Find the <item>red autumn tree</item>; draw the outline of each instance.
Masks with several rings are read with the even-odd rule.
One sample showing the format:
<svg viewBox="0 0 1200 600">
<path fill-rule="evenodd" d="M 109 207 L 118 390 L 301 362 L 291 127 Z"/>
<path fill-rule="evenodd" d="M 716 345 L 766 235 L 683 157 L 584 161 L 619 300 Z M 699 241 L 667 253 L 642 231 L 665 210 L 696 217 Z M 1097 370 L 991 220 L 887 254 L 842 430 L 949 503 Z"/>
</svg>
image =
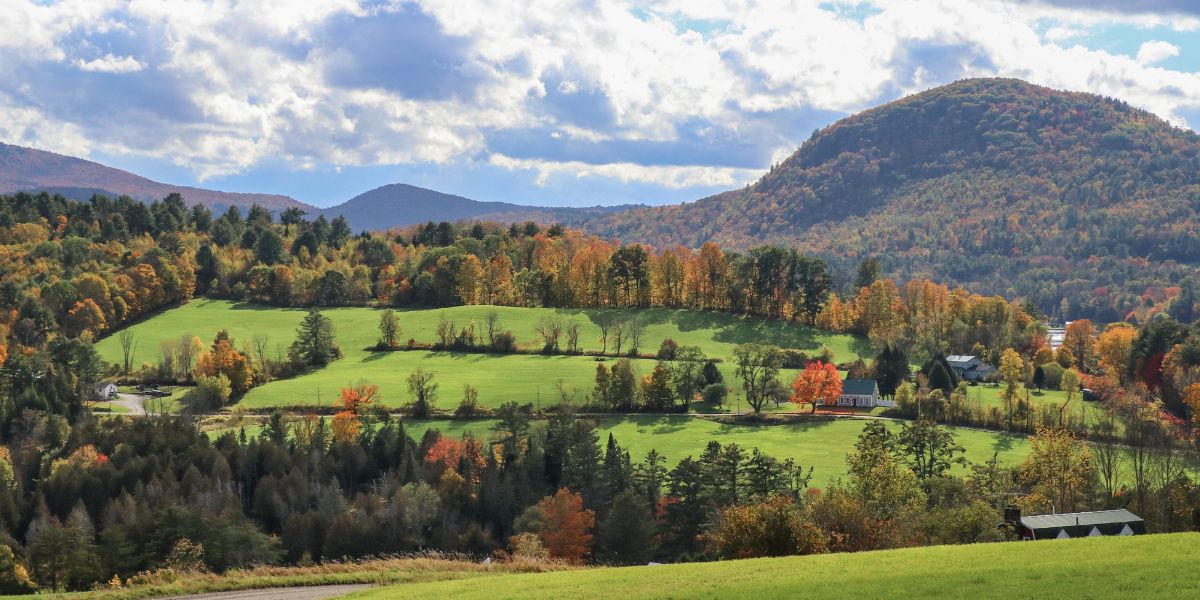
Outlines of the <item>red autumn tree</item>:
<svg viewBox="0 0 1200 600">
<path fill-rule="evenodd" d="M 842 391 L 842 381 L 836 368 L 833 364 L 817 361 L 809 362 L 804 370 L 798 373 L 792 385 L 793 391 L 792 402 L 798 404 L 811 404 L 813 413 L 818 402 L 830 401 L 840 396 Z"/>
</svg>

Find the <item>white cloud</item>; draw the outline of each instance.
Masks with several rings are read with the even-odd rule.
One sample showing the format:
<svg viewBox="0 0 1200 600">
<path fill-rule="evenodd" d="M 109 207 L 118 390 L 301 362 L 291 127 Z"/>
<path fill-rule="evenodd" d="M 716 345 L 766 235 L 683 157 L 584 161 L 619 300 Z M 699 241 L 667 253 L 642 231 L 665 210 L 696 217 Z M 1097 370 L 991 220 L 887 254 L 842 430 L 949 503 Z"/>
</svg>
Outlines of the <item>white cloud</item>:
<svg viewBox="0 0 1200 600">
<path fill-rule="evenodd" d="M 130 73 L 140 71 L 147 66 L 131 56 L 117 57 L 110 53 L 98 58 L 89 61 L 77 60 L 75 64 L 81 70 L 90 72 L 111 73 Z"/>
<path fill-rule="evenodd" d="M 1180 54 L 1180 49 L 1176 46 L 1167 42 L 1159 40 L 1152 40 L 1143 43 L 1139 48 L 1136 58 L 1137 62 L 1143 65 L 1151 65 Z"/>
<path fill-rule="evenodd" d="M 720 151 L 739 144 L 756 149 L 761 169 L 783 158 L 829 118 L 967 76 L 1010 76 L 1053 87 L 1116 96 L 1180 124 L 1187 103 L 1200 96 L 1200 75 L 1163 68 L 1160 62 L 1180 52 L 1175 46 L 1148 38 L 1135 58 L 1083 47 L 1074 42 L 1107 25 L 1123 23 L 1139 27 L 1197 28 L 1195 17 L 1135 15 L 988 0 L 890 0 L 855 18 L 824 9 L 817 1 L 770 0 L 643 3 L 639 0 L 595 0 L 580 6 L 553 0 L 401 0 L 383 5 L 345 0 L 191 2 L 186 0 L 72 1 L 50 4 L 7 1 L 0 20 L 0 134 L 10 141 L 85 154 L 88 148 L 168 159 L 205 177 L 242 172 L 271 160 L 297 167 L 486 161 L 546 181 L 551 177 L 573 176 L 655 184 L 670 188 L 741 185 L 756 173 Z M 461 64 L 434 66 L 470 76 L 471 85 L 453 93 L 418 95 L 380 85 L 356 90 L 330 81 L 327 68 L 344 48 L 326 33 L 330 23 L 422 11 L 448 35 L 465 40 Z M 61 66 L 131 78 L 127 101 L 90 113 L 87 104 L 66 105 L 60 89 L 72 81 L 47 77 Z M 504 152 L 495 147 L 497 137 L 528 132 L 528 152 Z M 567 155 L 561 148 L 617 148 L 605 153 Z M 651 153 L 669 143 L 673 167 Z M 388 73 L 399 79 L 418 73 Z M 620 154 L 646 147 L 638 156 Z"/>
<path fill-rule="evenodd" d="M 623 183 L 648 183 L 671 189 L 682 189 L 694 187 L 737 187 L 750 182 L 760 174 L 758 170 L 700 166 L 649 166 L 625 162 L 601 164 L 592 164 L 575 161 L 562 162 L 512 158 L 501 154 L 492 154 L 489 158 L 490 164 L 512 171 L 529 171 L 536 174 L 535 182 L 540 186 L 546 185 L 552 176 L 565 175 L 579 179 L 598 177 L 617 180 Z"/>
</svg>

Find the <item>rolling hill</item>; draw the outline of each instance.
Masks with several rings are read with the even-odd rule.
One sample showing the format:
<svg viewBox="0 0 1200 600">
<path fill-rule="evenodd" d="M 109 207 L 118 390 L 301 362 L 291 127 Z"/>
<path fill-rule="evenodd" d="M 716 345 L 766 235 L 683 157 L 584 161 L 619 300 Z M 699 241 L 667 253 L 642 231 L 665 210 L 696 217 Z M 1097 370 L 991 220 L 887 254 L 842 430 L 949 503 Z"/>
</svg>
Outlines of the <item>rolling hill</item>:
<svg viewBox="0 0 1200 600">
<path fill-rule="evenodd" d="M 982 292 L 1024 297 L 1055 317 L 1118 320 L 1172 295 L 1200 269 L 1200 137 L 1121 101 L 1089 94 L 1062 92 L 1012 79 L 972 79 L 925 91 L 843 119 L 817 132 L 792 155 L 752 185 L 682 205 L 640 209 L 594 219 L 584 224 L 592 233 L 661 245 L 679 243 L 694 247 L 708 241 L 743 249 L 766 243 L 789 244 L 823 257 L 846 275 L 866 256 L 880 256 L 886 271 L 902 278 L 925 276 Z"/>
<path fill-rule="evenodd" d="M 248 207 L 256 203 L 275 211 L 295 206 L 311 211 L 316 208 L 286 196 L 270 194 L 224 192 L 186 186 L 177 186 L 158 182 L 118 169 L 105 166 L 95 162 L 30 148 L 0 143 L 0 193 L 12 193 L 20 191 L 46 191 L 77 200 L 86 200 L 94 194 L 113 196 L 126 195 L 146 202 L 163 198 L 172 193 L 180 193 L 189 204 L 201 203 L 216 208 L 231 206 Z"/>
<path fill-rule="evenodd" d="M 341 204 L 318 211 L 331 218 L 338 215 L 344 216 L 354 230 L 383 229 L 432 221 L 478 220 L 504 222 L 536 221 L 541 223 L 572 222 L 627 210 L 631 206 L 576 208 L 527 206 L 503 202 L 484 202 L 405 184 L 388 184 L 361 194 Z"/>
</svg>

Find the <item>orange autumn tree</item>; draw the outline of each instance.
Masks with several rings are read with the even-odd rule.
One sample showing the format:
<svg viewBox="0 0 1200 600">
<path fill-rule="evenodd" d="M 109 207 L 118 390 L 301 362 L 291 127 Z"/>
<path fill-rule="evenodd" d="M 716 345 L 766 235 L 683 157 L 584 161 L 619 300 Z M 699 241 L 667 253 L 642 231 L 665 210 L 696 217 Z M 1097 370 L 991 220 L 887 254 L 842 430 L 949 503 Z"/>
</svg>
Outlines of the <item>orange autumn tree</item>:
<svg viewBox="0 0 1200 600">
<path fill-rule="evenodd" d="M 843 383 L 837 370 L 833 364 L 819 361 L 812 361 L 796 377 L 792 385 L 793 391 L 792 402 L 798 404 L 811 404 L 814 413 L 818 402 L 833 400 L 841 395 Z"/>
<path fill-rule="evenodd" d="M 201 376 L 215 377 L 219 375 L 225 375 L 229 380 L 232 393 L 235 397 L 239 397 L 249 390 L 253 383 L 253 374 L 248 359 L 240 352 L 234 349 L 233 341 L 226 330 L 221 330 L 216 335 L 209 351 L 201 353 L 197 359 L 194 371 L 197 379 Z"/>
<path fill-rule="evenodd" d="M 592 533 L 595 523 L 594 511 L 583 508 L 583 497 L 562 487 L 555 495 L 543 498 L 534 508 L 539 511 L 542 518 L 539 534 L 550 556 L 559 559 L 574 563 L 582 562 L 591 552 Z"/>
<path fill-rule="evenodd" d="M 335 402 L 335 407 L 341 410 L 334 415 L 332 422 L 332 431 L 334 439 L 340 443 L 350 443 L 356 441 L 361 428 L 361 415 L 378 397 L 378 386 L 364 382 L 360 382 L 350 387 L 342 388 L 339 398 Z"/>
</svg>

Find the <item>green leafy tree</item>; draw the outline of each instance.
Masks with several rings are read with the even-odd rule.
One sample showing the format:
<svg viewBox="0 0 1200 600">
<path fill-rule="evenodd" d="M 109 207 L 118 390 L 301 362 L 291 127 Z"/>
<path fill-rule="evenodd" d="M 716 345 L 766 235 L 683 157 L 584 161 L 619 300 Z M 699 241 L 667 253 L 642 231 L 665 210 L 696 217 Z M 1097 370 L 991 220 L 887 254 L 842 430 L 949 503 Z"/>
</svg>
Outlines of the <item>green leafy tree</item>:
<svg viewBox="0 0 1200 600">
<path fill-rule="evenodd" d="M 394 311 L 390 309 L 386 309 L 380 316 L 379 328 L 380 334 L 379 343 L 384 347 L 393 349 L 397 347 L 399 338 L 401 334 L 401 327 Z"/>
<path fill-rule="evenodd" d="M 691 403 L 705 383 L 702 371 L 707 358 L 698 346 L 679 346 L 675 352 L 675 362 L 672 367 L 673 385 L 681 401 L 684 413 L 690 410 Z"/>
<path fill-rule="evenodd" d="M 419 368 L 408 375 L 407 382 L 409 394 L 412 399 L 412 413 L 415 418 L 427 418 L 432 412 L 435 406 L 437 392 L 439 385 L 433 381 L 434 375 Z"/>
<path fill-rule="evenodd" d="M 944 475 L 955 465 L 965 465 L 965 448 L 956 443 L 953 434 L 930 419 L 922 419 L 903 426 L 898 438 L 898 446 L 905 460 L 917 477 L 923 480 Z"/>
<path fill-rule="evenodd" d="M 734 356 L 737 367 L 737 374 L 742 380 L 746 400 L 755 413 L 759 413 L 766 401 L 770 390 L 769 382 L 775 379 L 782 364 L 782 354 L 778 348 L 770 345 L 750 344 L 741 344 L 734 349 Z"/>
</svg>

